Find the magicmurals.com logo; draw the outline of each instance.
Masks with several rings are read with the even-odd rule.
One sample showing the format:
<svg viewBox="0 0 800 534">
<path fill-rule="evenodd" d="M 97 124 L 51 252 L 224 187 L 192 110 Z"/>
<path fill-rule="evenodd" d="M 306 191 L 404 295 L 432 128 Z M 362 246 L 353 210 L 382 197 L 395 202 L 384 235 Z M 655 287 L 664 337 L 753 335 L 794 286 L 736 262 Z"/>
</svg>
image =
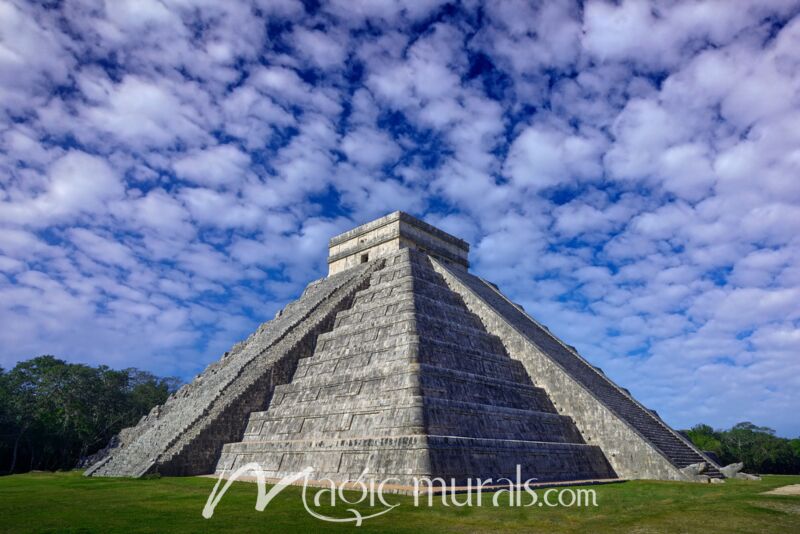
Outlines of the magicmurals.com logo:
<svg viewBox="0 0 800 534">
<path fill-rule="evenodd" d="M 310 515 L 322 521 L 338 523 L 353 523 L 359 527 L 365 520 L 386 514 L 401 504 L 387 502 L 385 493 L 395 494 L 402 481 L 395 478 L 365 480 L 366 469 L 357 479 L 337 483 L 329 479 L 312 479 L 313 467 L 307 467 L 301 471 L 281 479 L 267 492 L 267 475 L 258 463 L 249 463 L 240 467 L 228 476 L 223 472 L 218 479 L 202 511 L 202 516 L 207 519 L 212 517 L 215 509 L 233 482 L 244 476 L 254 477 L 257 484 L 256 511 L 263 512 L 272 499 L 290 485 L 302 485 L 301 497 L 305 509 Z M 433 506 L 440 500 L 443 506 L 464 507 L 479 506 L 540 507 L 597 507 L 596 490 L 581 488 L 550 488 L 542 491 L 541 496 L 535 490 L 535 477 L 522 481 L 521 466 L 517 465 L 515 479 L 501 478 L 496 481 L 490 479 L 467 479 L 462 485 L 451 479 L 449 484 L 442 478 L 413 478 L 413 483 L 407 487 L 413 496 L 413 506 Z M 347 517 L 336 517 L 320 513 L 319 509 L 324 506 L 343 509 Z M 379 509 L 375 512 L 365 514 L 352 507 L 357 505 Z M 219 489 L 225 478 L 225 484 Z"/>
</svg>

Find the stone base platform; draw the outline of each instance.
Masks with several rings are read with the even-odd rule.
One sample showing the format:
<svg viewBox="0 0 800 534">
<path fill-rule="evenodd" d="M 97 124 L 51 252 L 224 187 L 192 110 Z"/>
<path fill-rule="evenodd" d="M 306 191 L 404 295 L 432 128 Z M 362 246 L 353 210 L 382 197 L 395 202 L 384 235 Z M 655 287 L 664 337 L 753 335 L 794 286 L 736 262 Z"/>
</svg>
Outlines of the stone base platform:
<svg viewBox="0 0 800 534">
<path fill-rule="evenodd" d="M 300 472 L 307 467 L 313 467 L 313 477 L 341 482 L 355 480 L 364 473 L 363 479 L 395 480 L 398 485 L 412 484 L 414 479 L 433 478 L 437 477 L 460 484 L 466 484 L 467 480 L 514 478 L 519 464 L 522 480 L 534 479 L 538 482 L 580 480 L 613 479 L 615 475 L 603 454 L 597 447 L 585 444 L 473 438 L 429 435 L 400 436 L 306 441 L 250 441 L 225 445 L 216 474 L 229 473 L 250 462 L 258 463 L 268 478 L 278 479 Z"/>
</svg>

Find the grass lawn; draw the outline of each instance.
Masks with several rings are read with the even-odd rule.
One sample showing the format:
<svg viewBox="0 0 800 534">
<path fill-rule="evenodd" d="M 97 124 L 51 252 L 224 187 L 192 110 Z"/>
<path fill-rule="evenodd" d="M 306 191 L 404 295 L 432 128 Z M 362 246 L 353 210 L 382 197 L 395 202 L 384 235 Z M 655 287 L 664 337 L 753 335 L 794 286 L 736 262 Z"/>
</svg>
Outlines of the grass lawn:
<svg viewBox="0 0 800 534">
<path fill-rule="evenodd" d="M 591 487 L 597 491 L 597 508 L 568 508 L 489 506 L 466 508 L 445 507 L 440 504 L 414 508 L 413 497 L 390 495 L 385 500 L 401 505 L 382 516 L 367 520 L 357 530 L 361 532 L 665 532 L 800 532 L 800 496 L 761 495 L 766 491 L 783 485 L 800 483 L 800 476 L 768 476 L 759 482 L 732 481 L 719 485 L 641 481 Z M 356 530 L 353 526 L 324 523 L 306 514 L 301 499 L 301 488 L 289 487 L 277 496 L 262 513 L 255 511 L 256 485 L 237 482 L 226 493 L 211 519 L 202 519 L 201 512 L 215 481 L 207 478 L 113 479 L 86 479 L 78 472 L 38 473 L 0 477 L 0 532 L 126 532 L 316 532 L 326 530 Z M 347 512 L 323 507 L 319 511 L 341 517 Z M 371 510 L 364 506 L 356 506 L 366 515 Z"/>
</svg>

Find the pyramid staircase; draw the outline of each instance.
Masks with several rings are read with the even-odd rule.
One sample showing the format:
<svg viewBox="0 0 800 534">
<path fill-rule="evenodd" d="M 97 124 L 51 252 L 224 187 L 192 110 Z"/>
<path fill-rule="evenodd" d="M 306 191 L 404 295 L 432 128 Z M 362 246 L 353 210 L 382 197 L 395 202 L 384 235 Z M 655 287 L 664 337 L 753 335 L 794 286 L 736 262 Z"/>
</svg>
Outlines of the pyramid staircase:
<svg viewBox="0 0 800 534">
<path fill-rule="evenodd" d="M 118 445 L 85 472 L 85 476 L 138 477 L 152 473 L 175 475 L 205 474 L 213 471 L 223 445 L 241 437 L 249 413 L 267 406 L 276 385 L 287 382 L 291 377 L 298 360 L 312 351 L 318 334 L 331 328 L 335 312 L 350 305 L 354 293 L 369 281 L 369 273 L 380 266 L 374 262 L 310 283 L 299 300 L 287 305 L 273 320 L 263 324 L 246 340 L 236 345 L 218 361 L 211 364 L 191 383 L 184 386 L 169 398 L 165 404 L 155 408 L 134 427 L 124 429 L 118 436 Z"/>
</svg>

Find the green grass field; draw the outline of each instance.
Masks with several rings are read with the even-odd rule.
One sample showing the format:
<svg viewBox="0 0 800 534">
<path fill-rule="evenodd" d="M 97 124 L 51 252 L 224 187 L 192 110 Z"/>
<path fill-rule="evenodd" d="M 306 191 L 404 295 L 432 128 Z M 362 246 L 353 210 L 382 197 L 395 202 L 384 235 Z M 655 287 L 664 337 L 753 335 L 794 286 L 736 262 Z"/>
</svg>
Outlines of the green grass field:
<svg viewBox="0 0 800 534">
<path fill-rule="evenodd" d="M 800 496 L 774 496 L 761 494 L 775 487 L 800 483 L 800 476 L 768 476 L 759 482 L 731 481 L 721 485 L 641 481 L 592 487 L 597 491 L 597 508 L 499 507 L 456 508 L 439 505 L 414 508 L 412 497 L 389 495 L 387 501 L 401 504 L 383 516 L 365 521 L 357 530 L 361 532 L 686 532 L 800 532 Z M 0 531 L 7 532 L 305 532 L 356 530 L 353 526 L 324 523 L 308 515 L 302 505 L 301 488 L 291 487 L 279 494 L 262 513 L 255 511 L 256 484 L 235 483 L 223 498 L 211 519 L 202 519 L 201 512 L 215 481 L 207 478 L 105 479 L 86 479 L 77 472 L 63 473 L 37 473 L 0 477 Z M 342 509 L 323 508 L 324 513 L 342 516 Z M 368 507 L 356 506 L 366 515 Z"/>
</svg>

